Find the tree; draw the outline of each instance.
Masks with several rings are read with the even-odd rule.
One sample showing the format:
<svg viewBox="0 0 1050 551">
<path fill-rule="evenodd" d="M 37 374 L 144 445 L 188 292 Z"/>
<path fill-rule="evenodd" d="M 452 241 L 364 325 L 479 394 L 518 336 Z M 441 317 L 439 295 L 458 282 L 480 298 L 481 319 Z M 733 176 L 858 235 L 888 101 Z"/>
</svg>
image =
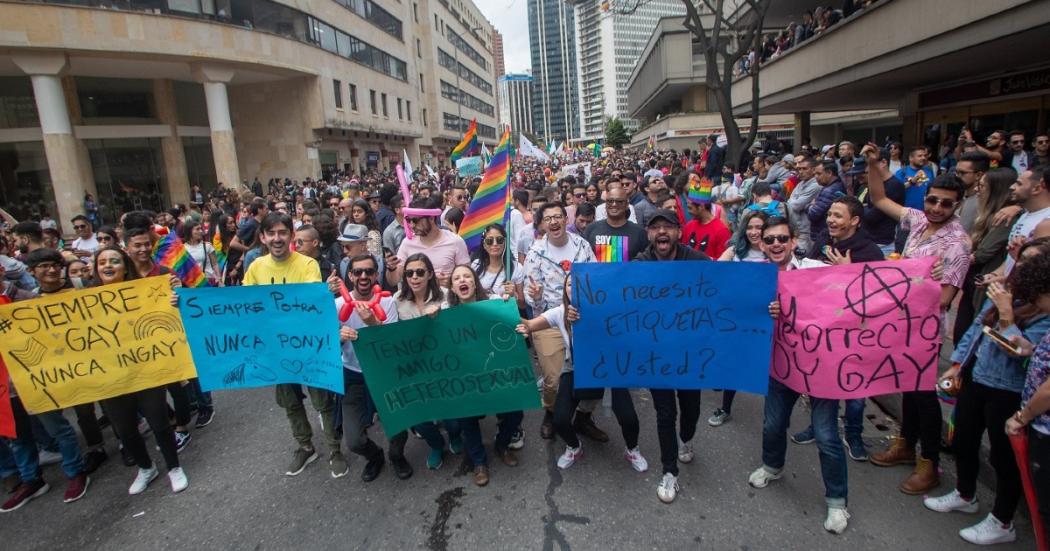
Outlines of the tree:
<svg viewBox="0 0 1050 551">
<path fill-rule="evenodd" d="M 759 121 L 759 76 L 760 64 L 756 61 L 750 69 L 752 98 L 749 106 L 750 126 L 746 136 L 742 136 L 739 125 L 733 113 L 732 92 L 734 67 L 753 48 L 760 51 L 764 19 L 772 0 L 735 0 L 727 7 L 725 0 L 681 0 L 687 12 L 683 24 L 693 34 L 706 62 L 706 85 L 714 95 L 721 117 L 727 140 L 726 161 L 738 162 L 741 154 L 756 139 Z M 626 6 L 615 11 L 621 15 L 629 15 L 653 0 L 630 0 Z M 704 13 L 699 12 L 698 5 L 704 7 Z"/>
<path fill-rule="evenodd" d="M 605 142 L 607 146 L 618 148 L 630 142 L 630 136 L 626 130 L 621 120 L 617 117 L 613 117 L 606 122 L 605 131 Z"/>
</svg>

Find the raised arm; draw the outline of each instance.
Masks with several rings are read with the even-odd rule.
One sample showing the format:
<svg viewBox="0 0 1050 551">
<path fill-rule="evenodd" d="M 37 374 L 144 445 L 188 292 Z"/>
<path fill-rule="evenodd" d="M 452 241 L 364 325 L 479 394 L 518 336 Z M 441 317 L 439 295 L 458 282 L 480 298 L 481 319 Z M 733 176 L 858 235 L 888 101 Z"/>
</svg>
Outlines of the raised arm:
<svg viewBox="0 0 1050 551">
<path fill-rule="evenodd" d="M 906 212 L 906 208 L 895 202 L 887 196 L 884 182 L 890 177 L 889 172 L 880 163 L 880 156 L 878 148 L 872 143 L 868 143 L 861 151 L 867 162 L 867 175 L 869 195 L 873 205 L 888 216 L 899 222 Z"/>
</svg>

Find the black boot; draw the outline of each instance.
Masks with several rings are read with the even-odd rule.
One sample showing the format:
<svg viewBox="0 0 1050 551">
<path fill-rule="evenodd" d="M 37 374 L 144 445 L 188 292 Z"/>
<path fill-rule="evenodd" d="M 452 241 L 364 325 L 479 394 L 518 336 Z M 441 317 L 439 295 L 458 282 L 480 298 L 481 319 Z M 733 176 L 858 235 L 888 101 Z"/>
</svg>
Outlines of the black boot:
<svg viewBox="0 0 1050 551">
<path fill-rule="evenodd" d="M 545 410 L 544 417 L 540 430 L 540 435 L 542 439 L 553 439 L 554 435 L 553 420 L 553 413 L 549 410 Z"/>
<path fill-rule="evenodd" d="M 577 411 L 574 419 L 573 428 L 577 434 L 582 435 L 590 439 L 600 443 L 604 443 L 609 441 L 609 435 L 595 425 L 590 412 Z"/>
</svg>

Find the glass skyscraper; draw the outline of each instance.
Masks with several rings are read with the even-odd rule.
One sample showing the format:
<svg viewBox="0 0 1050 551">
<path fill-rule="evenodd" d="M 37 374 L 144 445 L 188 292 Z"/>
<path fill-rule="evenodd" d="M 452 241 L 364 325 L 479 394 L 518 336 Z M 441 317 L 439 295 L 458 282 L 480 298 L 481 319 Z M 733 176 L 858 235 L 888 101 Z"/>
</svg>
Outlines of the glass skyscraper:
<svg viewBox="0 0 1050 551">
<path fill-rule="evenodd" d="M 573 7 L 562 0 L 528 0 L 528 19 L 533 79 L 533 132 L 547 142 L 554 140 L 563 141 L 579 137 L 579 128 L 576 49 L 574 43 L 575 29 Z"/>
</svg>

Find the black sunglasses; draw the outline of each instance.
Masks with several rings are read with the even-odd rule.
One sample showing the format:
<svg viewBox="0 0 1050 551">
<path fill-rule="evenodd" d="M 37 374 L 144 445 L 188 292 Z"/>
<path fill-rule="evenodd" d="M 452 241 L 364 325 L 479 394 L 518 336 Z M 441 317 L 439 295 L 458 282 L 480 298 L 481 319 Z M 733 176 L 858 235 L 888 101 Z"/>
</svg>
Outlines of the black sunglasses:
<svg viewBox="0 0 1050 551">
<path fill-rule="evenodd" d="M 778 242 L 782 244 L 786 244 L 791 239 L 790 235 L 777 235 L 773 236 L 766 236 L 762 237 L 762 241 L 767 245 L 771 245 L 775 242 Z"/>
<path fill-rule="evenodd" d="M 378 271 L 374 268 L 357 268 L 351 270 L 351 274 L 356 277 L 359 277 L 363 275 L 370 276 L 375 275 Z"/>
<path fill-rule="evenodd" d="M 503 245 L 505 242 L 505 238 L 501 236 L 495 236 L 491 237 L 485 238 L 484 243 L 487 245 Z"/>
<path fill-rule="evenodd" d="M 416 269 L 412 270 L 407 268 L 404 272 L 406 278 L 411 277 L 425 278 L 429 271 L 425 269 Z"/>
<path fill-rule="evenodd" d="M 958 202 L 954 199 L 944 198 L 938 198 L 934 196 L 925 196 L 925 203 L 931 206 L 935 206 L 939 203 L 943 207 L 949 209 L 954 208 Z"/>
</svg>

